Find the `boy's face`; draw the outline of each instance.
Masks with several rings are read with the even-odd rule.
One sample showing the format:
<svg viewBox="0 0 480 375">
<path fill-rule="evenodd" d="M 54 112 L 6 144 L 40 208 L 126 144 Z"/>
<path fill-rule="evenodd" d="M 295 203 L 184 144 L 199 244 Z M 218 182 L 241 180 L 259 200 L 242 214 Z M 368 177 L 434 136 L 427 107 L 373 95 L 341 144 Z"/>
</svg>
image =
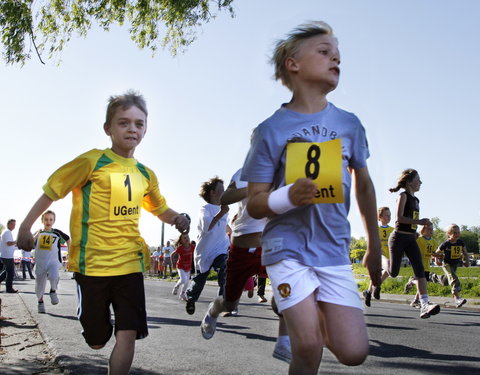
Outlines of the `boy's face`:
<svg viewBox="0 0 480 375">
<path fill-rule="evenodd" d="M 391 214 L 390 210 L 384 210 L 380 216 L 379 218 L 382 224 L 382 225 L 386 225 L 390 222 L 391 218 Z"/>
<path fill-rule="evenodd" d="M 306 84 L 323 85 L 325 90 L 329 92 L 336 88 L 339 80 L 340 70 L 338 66 L 340 63 L 340 57 L 338 49 L 338 43 L 334 37 L 326 35 L 319 35 L 307 39 L 303 41 L 294 57 L 287 59 L 287 66 L 293 76 L 292 78 L 300 80 Z"/>
<path fill-rule="evenodd" d="M 117 109 L 110 123 L 104 125 L 104 129 L 107 135 L 111 136 L 112 144 L 112 150 L 121 156 L 126 157 L 132 157 L 136 147 L 141 141 L 146 133 L 147 123 L 147 119 L 145 113 L 136 106 L 133 106 L 124 111 L 122 108 Z"/>
<path fill-rule="evenodd" d="M 433 225 L 425 225 L 423 229 L 422 230 L 422 235 L 424 235 L 426 237 L 432 237 L 433 231 Z"/>
<path fill-rule="evenodd" d="M 54 215 L 50 214 L 47 214 L 43 216 L 42 220 L 43 226 L 44 224 L 44 229 L 49 230 L 52 228 L 55 221 L 55 219 Z"/>
<path fill-rule="evenodd" d="M 455 241 L 459 239 L 460 237 L 460 229 L 458 227 L 454 227 L 450 230 L 449 234 L 450 240 L 454 240 Z"/>
<path fill-rule="evenodd" d="M 224 192 L 224 187 L 223 183 L 218 182 L 215 188 L 215 189 L 210 192 L 210 199 L 211 197 L 210 203 L 215 204 L 220 204 L 221 197 Z"/>
</svg>

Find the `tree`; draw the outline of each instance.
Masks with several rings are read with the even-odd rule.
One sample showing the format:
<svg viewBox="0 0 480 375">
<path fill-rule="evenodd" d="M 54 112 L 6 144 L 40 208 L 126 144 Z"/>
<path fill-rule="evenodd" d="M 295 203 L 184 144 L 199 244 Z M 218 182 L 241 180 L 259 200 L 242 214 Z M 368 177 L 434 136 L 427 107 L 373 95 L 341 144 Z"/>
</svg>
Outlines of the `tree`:
<svg viewBox="0 0 480 375">
<path fill-rule="evenodd" d="M 366 249 L 355 248 L 350 251 L 350 259 L 355 260 L 359 260 L 360 262 L 363 258 L 366 252 Z"/>
<path fill-rule="evenodd" d="M 464 241 L 467 248 L 469 252 L 478 253 L 479 253 L 479 238 L 478 234 L 475 233 L 469 229 L 464 226 L 462 226 L 461 235 L 461 239 Z"/>
<path fill-rule="evenodd" d="M 139 48 L 150 48 L 154 54 L 158 47 L 168 47 L 172 55 L 184 49 L 196 39 L 197 28 L 203 24 L 211 21 L 216 15 L 212 11 L 227 11 L 233 18 L 234 14 L 231 0 L 66 0 L 0 0 L 0 33 L 3 57 L 7 64 L 24 63 L 30 58 L 33 48 L 41 61 L 45 52 L 49 59 L 61 52 L 74 33 L 84 37 L 95 24 L 108 32 L 112 25 L 129 25 L 130 37 Z"/>
</svg>

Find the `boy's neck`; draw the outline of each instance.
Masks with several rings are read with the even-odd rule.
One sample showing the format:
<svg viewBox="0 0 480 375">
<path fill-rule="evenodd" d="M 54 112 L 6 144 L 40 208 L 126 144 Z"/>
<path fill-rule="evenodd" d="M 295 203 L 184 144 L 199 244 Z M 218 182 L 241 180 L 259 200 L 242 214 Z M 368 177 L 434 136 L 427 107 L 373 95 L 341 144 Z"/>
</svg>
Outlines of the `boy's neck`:
<svg viewBox="0 0 480 375">
<path fill-rule="evenodd" d="M 308 114 L 316 113 L 320 112 L 326 108 L 328 103 L 326 95 L 322 94 L 316 94 L 309 92 L 302 92 L 298 93 L 296 92 L 292 97 L 291 101 L 286 105 L 287 108 L 296 112 Z"/>
<path fill-rule="evenodd" d="M 133 158 L 134 156 L 134 154 L 135 148 L 131 149 L 121 149 L 117 147 L 114 145 L 112 145 L 111 150 L 116 154 L 124 158 Z"/>
</svg>

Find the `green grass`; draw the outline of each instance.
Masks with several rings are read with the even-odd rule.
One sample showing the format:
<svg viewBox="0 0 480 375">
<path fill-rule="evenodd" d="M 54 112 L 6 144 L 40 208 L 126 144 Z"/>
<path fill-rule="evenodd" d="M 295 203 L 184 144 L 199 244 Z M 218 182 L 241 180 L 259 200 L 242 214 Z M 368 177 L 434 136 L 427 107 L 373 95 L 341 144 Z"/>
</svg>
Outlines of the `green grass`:
<svg viewBox="0 0 480 375">
<path fill-rule="evenodd" d="M 461 283 L 462 289 L 461 295 L 466 298 L 480 298 L 480 267 L 461 267 L 456 271 Z M 402 267 L 398 277 L 394 278 L 387 278 L 382 285 L 382 292 L 388 294 L 398 294 L 413 295 L 417 292 L 415 286 L 408 294 L 404 293 L 404 287 L 410 276 L 413 276 L 413 271 L 411 267 Z M 353 264 L 353 271 L 357 278 L 361 278 L 356 282 L 359 286 L 359 290 L 365 290 L 370 282 L 366 268 L 359 264 Z M 441 296 L 448 297 L 452 295 L 450 287 L 428 282 L 428 293 L 432 296 Z M 441 267 L 432 267 L 429 271 L 443 276 L 444 273 Z"/>
</svg>

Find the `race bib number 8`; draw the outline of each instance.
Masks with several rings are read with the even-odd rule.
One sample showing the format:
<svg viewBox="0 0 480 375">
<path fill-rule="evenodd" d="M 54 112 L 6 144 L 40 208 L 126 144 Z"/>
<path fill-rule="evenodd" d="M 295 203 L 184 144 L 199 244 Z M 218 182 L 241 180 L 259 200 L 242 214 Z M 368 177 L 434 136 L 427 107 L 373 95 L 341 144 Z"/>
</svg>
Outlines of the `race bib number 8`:
<svg viewBox="0 0 480 375">
<path fill-rule="evenodd" d="M 42 250 L 46 250 L 50 251 L 52 248 L 52 247 L 54 240 L 54 236 L 48 235 L 41 235 L 39 238 L 39 249 Z"/>
<path fill-rule="evenodd" d="M 140 217 L 140 211 L 143 200 L 143 191 L 144 193 L 142 177 L 140 173 L 111 173 L 110 176 L 111 188 L 110 211 L 110 220 L 137 219 Z"/>
<path fill-rule="evenodd" d="M 344 197 L 342 183 L 342 148 L 340 139 L 337 139 L 320 143 L 290 143 L 287 145 L 286 158 L 286 185 L 293 183 L 300 178 L 310 178 L 314 181 L 318 188 L 317 193 L 312 203 L 344 203 Z"/>
</svg>

